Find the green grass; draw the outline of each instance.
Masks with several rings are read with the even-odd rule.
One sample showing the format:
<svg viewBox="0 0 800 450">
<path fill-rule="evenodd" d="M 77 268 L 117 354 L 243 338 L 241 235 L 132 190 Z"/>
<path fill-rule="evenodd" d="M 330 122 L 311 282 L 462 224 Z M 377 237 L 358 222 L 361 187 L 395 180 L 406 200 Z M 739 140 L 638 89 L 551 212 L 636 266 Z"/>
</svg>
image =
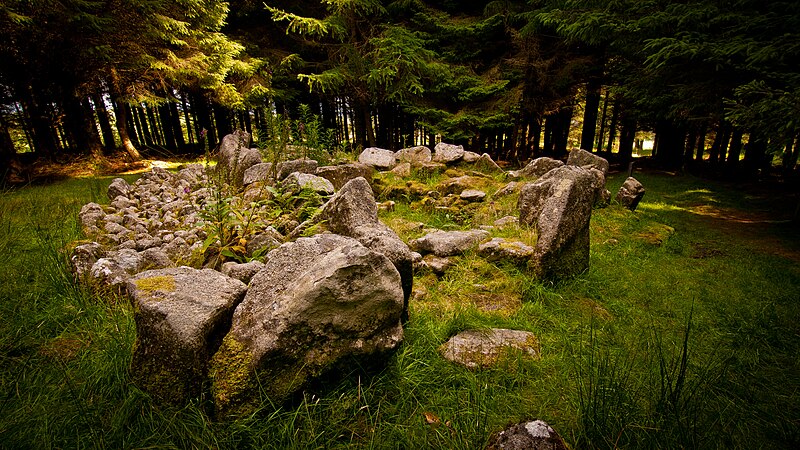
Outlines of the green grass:
<svg viewBox="0 0 800 450">
<path fill-rule="evenodd" d="M 773 206 L 758 194 L 686 176 L 636 174 L 648 191 L 637 213 L 614 206 L 593 212 L 591 269 L 573 280 L 543 285 L 514 267 L 487 263 L 472 253 L 456 259 L 456 266 L 440 280 L 431 274 L 417 273 L 415 283 L 429 291 L 423 299 L 412 302 L 405 343 L 381 372 L 366 376 L 356 371 L 321 383 L 287 405 L 265 404 L 256 414 L 235 421 L 215 422 L 206 415 L 207 399 L 201 398 L 182 408 L 160 407 L 131 383 L 128 368 L 135 332 L 131 308 L 125 300 L 91 292 L 73 284 L 66 268 L 65 246 L 81 238 L 76 215 L 83 203 L 103 200 L 110 179 L 81 179 L 1 193 L 0 204 L 0 448 L 482 448 L 492 432 L 521 419 L 542 418 L 551 424 L 575 448 L 792 448 L 800 445 L 800 271 L 797 232 L 785 224 L 743 223 L 733 227 L 712 212 L 754 211 Z M 439 357 L 438 347 L 459 330 L 501 326 L 532 331 L 540 338 L 541 359 L 509 358 L 494 368 L 471 372 Z M 463 218 L 413 207 L 402 201 L 381 217 L 407 239 L 422 235 L 415 222 L 444 229 L 461 229 L 488 223 L 514 210 L 514 196 L 482 205 Z M 622 183 L 622 175 L 608 181 L 613 193 Z M 487 180 L 493 189 L 503 185 L 499 179 Z M 419 181 L 434 185 L 440 175 Z M 492 234 L 512 238 L 514 230 Z M 440 422 L 427 424 L 424 413 Z"/>
</svg>

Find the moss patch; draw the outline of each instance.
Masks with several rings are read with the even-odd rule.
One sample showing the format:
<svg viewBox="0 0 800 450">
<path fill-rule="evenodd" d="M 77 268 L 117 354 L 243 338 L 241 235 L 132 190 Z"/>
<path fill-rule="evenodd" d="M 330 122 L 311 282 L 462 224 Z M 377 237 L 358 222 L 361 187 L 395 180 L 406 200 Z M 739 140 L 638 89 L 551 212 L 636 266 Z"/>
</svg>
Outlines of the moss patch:
<svg viewBox="0 0 800 450">
<path fill-rule="evenodd" d="M 176 288 L 174 276 L 156 276 L 138 279 L 135 282 L 138 290 L 145 292 L 149 294 L 157 291 L 170 292 L 174 292 Z"/>
<path fill-rule="evenodd" d="M 248 393 L 253 388 L 255 375 L 252 368 L 252 356 L 243 344 L 230 334 L 224 338 L 222 345 L 212 359 L 211 364 L 210 376 L 212 381 L 212 393 L 217 411 L 223 414 L 230 411 L 232 407 L 244 401 Z"/>
</svg>

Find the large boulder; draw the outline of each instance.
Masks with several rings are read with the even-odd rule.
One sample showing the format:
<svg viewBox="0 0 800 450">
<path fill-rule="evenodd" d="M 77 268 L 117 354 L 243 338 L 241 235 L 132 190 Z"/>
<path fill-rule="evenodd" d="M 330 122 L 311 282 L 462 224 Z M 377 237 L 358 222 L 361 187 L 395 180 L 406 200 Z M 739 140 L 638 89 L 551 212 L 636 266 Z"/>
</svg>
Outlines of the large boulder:
<svg viewBox="0 0 800 450">
<path fill-rule="evenodd" d="M 601 171 L 604 177 L 608 176 L 609 164 L 606 159 L 585 150 L 576 148 L 570 151 L 566 165 L 582 167 L 587 169 L 591 167 L 595 168 Z"/>
<path fill-rule="evenodd" d="M 560 167 L 564 165 L 562 161 L 546 157 L 540 157 L 529 162 L 526 166 L 519 170 L 509 172 L 509 176 L 513 178 L 537 178 L 542 176 L 546 173 L 553 169 Z"/>
<path fill-rule="evenodd" d="M 388 258 L 363 246 L 354 239 L 332 234 L 322 234 L 285 244 L 272 252 L 266 266 L 252 279 L 246 296 L 234 313 L 231 329 L 212 361 L 212 391 L 217 413 L 221 416 L 250 413 L 258 406 L 260 392 L 265 393 L 271 401 L 280 403 L 312 379 L 330 371 L 379 362 L 402 342 L 403 334 L 400 318 L 403 308 L 403 294 L 398 273 Z"/>
<path fill-rule="evenodd" d="M 535 274 L 540 278 L 549 279 L 565 278 L 579 274 L 588 268 L 589 260 L 589 225 L 596 192 L 594 186 L 594 178 L 589 171 L 580 167 L 566 165 L 562 167 L 552 170 L 535 182 L 524 185 L 520 193 L 518 204 L 520 215 L 520 224 L 526 226 L 535 226 L 538 236 L 531 264 Z"/>
<path fill-rule="evenodd" d="M 368 181 L 372 180 L 375 169 L 371 166 L 359 163 L 349 163 L 332 166 L 327 166 L 319 167 L 316 171 L 316 175 L 324 178 L 330 181 L 336 190 L 341 189 L 343 185 L 354 178 L 362 177 Z"/>
<path fill-rule="evenodd" d="M 252 166 L 245 170 L 243 177 L 243 184 L 248 185 L 257 182 L 269 183 L 273 165 L 272 163 L 267 162 L 265 163 L 259 163 Z"/>
<path fill-rule="evenodd" d="M 420 238 L 411 241 L 410 244 L 412 249 L 423 254 L 430 253 L 442 257 L 459 255 L 478 246 L 481 242 L 489 238 L 490 234 L 487 230 L 474 229 L 466 231 L 434 231 Z"/>
<path fill-rule="evenodd" d="M 250 137 L 248 133 L 242 130 L 238 130 L 224 137 L 220 146 L 217 170 L 221 171 L 221 175 L 225 181 L 235 186 L 242 186 L 244 178 L 245 171 L 252 166 L 262 162 L 259 150 L 254 148 L 248 148 Z"/>
<path fill-rule="evenodd" d="M 464 155 L 464 149 L 462 145 L 456 145 L 440 142 L 435 146 L 432 158 L 433 162 L 445 164 L 452 164 L 461 160 Z"/>
<path fill-rule="evenodd" d="M 534 334 L 526 331 L 506 329 L 490 329 L 488 330 L 466 330 L 454 336 L 439 348 L 441 352 L 446 359 L 472 369 L 494 365 L 504 356 L 508 356 L 508 352 L 516 350 L 532 358 L 539 358 L 539 345 L 538 340 Z"/>
<path fill-rule="evenodd" d="M 299 191 L 301 189 L 309 189 L 319 194 L 326 195 L 330 195 L 334 193 L 334 186 L 330 181 L 322 177 L 305 173 L 297 172 L 293 172 L 282 181 L 282 187 L 289 188 Z"/>
<path fill-rule="evenodd" d="M 399 237 L 396 233 L 378 219 L 377 208 L 373 192 L 368 182 L 361 177 L 348 181 L 322 208 L 320 219 L 325 220 L 328 229 L 335 233 L 354 238 L 367 247 L 388 257 L 395 266 L 401 277 L 405 303 L 406 307 L 413 287 L 413 268 L 410 249 Z"/>
<path fill-rule="evenodd" d="M 246 290 L 245 284 L 210 269 L 199 270 L 186 267 L 143 271 L 127 281 L 127 292 L 133 303 L 137 335 L 131 363 L 131 372 L 136 383 L 159 401 L 178 404 L 200 395 L 207 376 L 208 363 L 220 344 L 230 322 L 234 309 L 243 298 Z"/>
<path fill-rule="evenodd" d="M 369 147 L 362 151 L 358 158 L 358 162 L 375 168 L 375 169 L 383 171 L 392 169 L 396 164 L 396 160 L 395 153 L 390 150 L 383 149 L 375 147 Z"/>
<path fill-rule="evenodd" d="M 413 166 L 419 166 L 426 163 L 430 163 L 432 160 L 432 152 L 427 146 L 415 146 L 398 150 L 395 154 L 397 161 L 410 163 Z"/>
<path fill-rule="evenodd" d="M 645 188 L 638 180 L 632 177 L 628 177 L 620 188 L 616 196 L 616 200 L 623 206 L 634 212 L 645 193 Z"/>
</svg>

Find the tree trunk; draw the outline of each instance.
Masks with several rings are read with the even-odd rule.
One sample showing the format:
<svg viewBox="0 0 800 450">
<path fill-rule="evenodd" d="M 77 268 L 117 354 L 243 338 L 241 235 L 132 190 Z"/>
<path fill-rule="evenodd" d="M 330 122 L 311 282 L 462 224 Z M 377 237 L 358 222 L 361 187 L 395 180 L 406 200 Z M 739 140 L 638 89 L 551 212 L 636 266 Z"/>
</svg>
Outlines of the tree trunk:
<svg viewBox="0 0 800 450">
<path fill-rule="evenodd" d="M 172 131 L 178 149 L 183 149 L 186 145 L 186 143 L 184 135 L 183 128 L 180 122 L 180 114 L 178 110 L 177 103 L 173 101 L 168 103 L 170 114 L 170 119 Z"/>
<path fill-rule="evenodd" d="M 78 151 L 89 155 L 96 160 L 102 159 L 102 147 L 96 126 L 93 119 L 91 106 L 87 99 L 78 98 L 72 95 L 67 95 L 63 102 L 67 130 L 72 136 L 75 141 Z"/>
<path fill-rule="evenodd" d="M 585 108 L 584 112 L 580 148 L 592 152 L 596 133 L 598 113 L 600 102 L 601 85 L 600 80 L 596 78 L 592 78 L 587 84 L 587 88 Z"/>
<path fill-rule="evenodd" d="M 556 157 L 560 157 L 566 155 L 568 151 L 568 141 L 572 117 L 574 110 L 572 104 L 561 108 L 558 114 L 558 132 L 555 138 L 554 144 Z"/>
<path fill-rule="evenodd" d="M 616 133 L 617 123 L 619 115 L 620 103 L 618 98 L 615 98 L 612 107 L 612 115 L 608 130 L 609 132 L 608 141 L 606 151 L 609 155 L 612 153 L 613 147 L 614 142 L 616 138 Z"/>
<path fill-rule="evenodd" d="M 212 105 L 214 116 L 217 127 L 217 135 L 220 140 L 233 132 L 232 115 L 230 109 L 213 101 Z"/>
<path fill-rule="evenodd" d="M 707 131 L 707 126 L 706 122 L 703 122 L 698 133 L 696 153 L 696 158 L 695 158 L 697 162 L 702 162 L 704 157 Z"/>
<path fill-rule="evenodd" d="M 160 121 L 160 127 L 163 133 L 164 141 L 164 145 L 168 150 L 177 151 L 177 142 L 175 137 L 172 114 L 169 106 L 169 102 L 166 102 L 159 105 L 157 109 Z"/>
<path fill-rule="evenodd" d="M 133 110 L 136 115 L 136 123 L 137 127 L 140 131 L 140 136 L 142 136 L 144 141 L 145 145 L 152 146 L 154 142 L 153 141 L 152 135 L 148 125 L 146 116 L 141 106 L 137 105 L 132 107 Z"/>
<path fill-rule="evenodd" d="M 162 132 L 159 126 L 159 122 L 156 117 L 156 112 L 154 107 L 145 104 L 145 109 L 150 130 L 153 141 L 156 144 L 163 147 L 165 144 Z"/>
<path fill-rule="evenodd" d="M 216 130 L 213 124 L 210 110 L 207 99 L 201 94 L 197 93 L 192 96 L 192 109 L 195 115 L 195 125 L 199 143 L 201 141 L 200 137 L 203 129 L 206 131 L 205 136 L 205 141 L 208 146 L 208 150 L 211 151 L 215 148 L 218 143 Z"/>
<path fill-rule="evenodd" d="M 742 141 L 743 133 L 741 129 L 737 127 L 734 127 L 731 138 L 730 146 L 727 157 L 727 163 L 730 168 L 735 168 L 738 166 L 742 148 Z"/>
<path fill-rule="evenodd" d="M 104 144 L 103 147 L 106 150 L 111 150 L 117 147 L 113 131 L 111 126 L 107 109 L 104 100 L 100 94 L 94 93 L 96 94 L 91 95 L 91 99 L 94 106 L 102 134 Z"/>
<path fill-rule="evenodd" d="M 608 100 L 609 94 L 607 89 L 606 94 L 603 98 L 601 119 L 600 120 L 600 127 L 596 144 L 597 151 L 602 151 L 604 142 L 604 138 L 606 121 L 607 117 Z"/>
<path fill-rule="evenodd" d="M 195 129 L 192 125 L 192 122 L 190 118 L 188 103 L 186 99 L 186 94 L 181 91 L 180 96 L 181 104 L 183 112 L 188 140 L 190 144 L 195 144 Z"/>
<path fill-rule="evenodd" d="M 46 158 L 52 157 L 58 150 L 52 119 L 45 106 L 46 103 L 40 99 L 34 94 L 31 86 L 25 86 L 24 89 L 19 90 L 23 106 L 30 118 L 31 134 L 33 145 L 33 150 Z"/>
<path fill-rule="evenodd" d="M 141 160 L 141 155 L 134 145 L 130 137 L 128 127 L 130 122 L 128 105 L 121 104 L 119 99 L 114 99 L 112 95 L 112 102 L 115 106 L 116 122 L 117 129 L 120 139 L 123 148 L 130 158 L 135 161 Z"/>
<path fill-rule="evenodd" d="M 620 140 L 619 151 L 619 155 L 622 163 L 626 165 L 631 161 L 636 132 L 637 122 L 635 118 L 624 113 L 621 122 Z"/>
</svg>

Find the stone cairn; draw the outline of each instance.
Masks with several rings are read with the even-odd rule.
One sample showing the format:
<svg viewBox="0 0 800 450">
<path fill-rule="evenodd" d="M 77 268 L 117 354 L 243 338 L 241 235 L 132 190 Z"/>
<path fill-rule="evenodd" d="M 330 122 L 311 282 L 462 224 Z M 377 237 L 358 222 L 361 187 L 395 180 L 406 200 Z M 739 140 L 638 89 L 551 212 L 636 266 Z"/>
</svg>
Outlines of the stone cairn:
<svg viewBox="0 0 800 450">
<path fill-rule="evenodd" d="M 535 247 L 494 237 L 487 230 L 449 231 L 434 230 L 408 245 L 380 220 L 371 181 L 376 169 L 404 176 L 412 167 L 435 174 L 457 164 L 469 164 L 478 171 L 505 173 L 487 154 L 478 155 L 455 145 L 440 143 L 432 151 L 426 147 L 412 147 L 395 152 L 377 148 L 364 149 L 356 163 L 319 167 L 315 160 L 301 159 L 277 163 L 263 162 L 257 149 L 248 148 L 249 134 L 239 131 L 224 137 L 214 170 L 195 163 L 174 173 L 155 167 L 131 185 L 119 177 L 108 186 L 109 206 L 90 203 L 82 208 L 78 217 L 89 242 L 75 246 L 70 259 L 77 279 L 124 292 L 134 305 L 137 334 L 131 369 L 135 381 L 158 401 L 179 405 L 199 396 L 211 396 L 217 417 L 252 413 L 267 395 L 272 402 L 281 402 L 320 376 L 349 367 L 381 364 L 402 342 L 415 268 L 426 267 L 441 274 L 448 267 L 449 258 L 474 249 L 489 260 L 505 260 L 524 266 L 543 279 L 573 276 L 588 268 L 590 218 L 593 205 L 609 203 L 610 195 L 604 186 L 609 163 L 583 150 L 572 151 L 566 164 L 543 157 L 506 176 L 517 179 L 493 195 L 500 196 L 519 191 L 519 216 L 500 219 L 497 226 L 515 221 L 536 228 L 539 237 Z M 265 187 L 309 188 L 327 200 L 317 214 L 302 222 L 287 220 L 276 228 L 256 223 L 245 244 L 247 256 L 264 255 L 248 263 L 225 262 L 217 271 L 207 265 L 208 234 L 203 211 L 215 197 L 216 179 L 235 187 L 231 204 L 243 208 L 258 208 L 258 201 L 271 191 Z M 508 349 L 539 357 L 536 336 L 514 329 L 460 334 L 441 347 L 443 356 L 471 368 L 486 366 Z M 466 203 L 482 201 L 487 195 L 471 186 L 473 174 L 445 181 L 439 193 Z M 644 189 L 628 180 L 624 188 L 641 198 Z M 299 238 L 320 223 L 326 232 Z M 635 209 L 636 201 L 620 200 L 628 208 Z"/>
</svg>

